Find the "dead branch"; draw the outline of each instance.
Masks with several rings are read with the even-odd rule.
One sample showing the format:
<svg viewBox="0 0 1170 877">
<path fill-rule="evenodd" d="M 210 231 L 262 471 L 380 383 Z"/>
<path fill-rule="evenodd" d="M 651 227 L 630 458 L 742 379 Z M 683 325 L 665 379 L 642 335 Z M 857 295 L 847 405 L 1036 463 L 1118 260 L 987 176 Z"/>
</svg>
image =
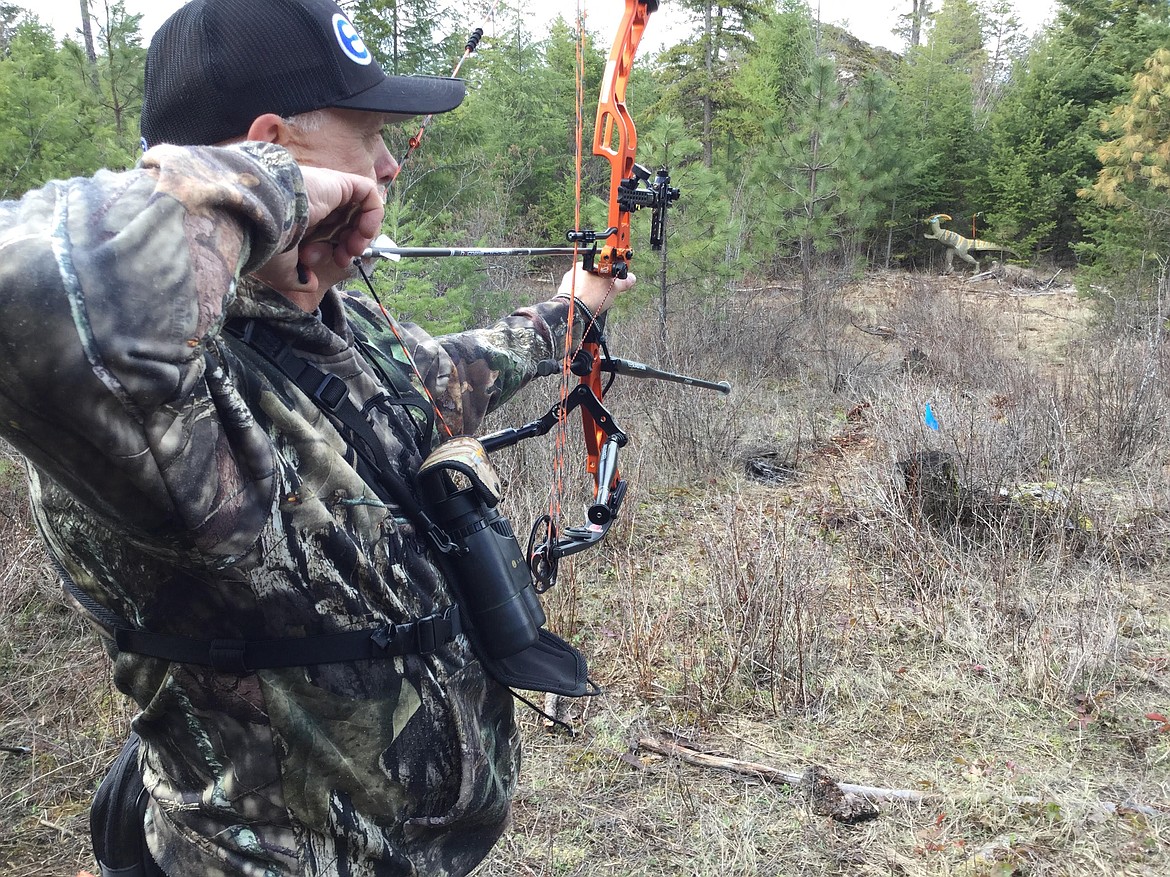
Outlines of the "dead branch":
<svg viewBox="0 0 1170 877">
<path fill-rule="evenodd" d="M 791 786 L 799 786 L 804 776 L 803 772 L 784 771 L 765 764 L 709 754 L 675 743 L 649 738 L 639 738 L 638 748 L 676 758 L 694 765 L 725 770 Z M 927 800 L 930 796 L 925 793 L 909 790 L 898 790 L 844 783 L 837 783 L 843 793 L 859 794 L 874 800 L 901 800 L 919 802 Z"/>
<path fill-rule="evenodd" d="M 1054 275 L 1046 282 L 1040 288 L 1044 290 L 1049 289 L 1058 276 L 1062 273 L 1063 269 L 1058 269 Z"/>
<path fill-rule="evenodd" d="M 852 317 L 850 321 L 852 326 L 862 332 L 876 336 L 888 340 L 896 336 L 896 331 L 891 327 L 879 325 L 871 327 L 860 326 Z"/>
<path fill-rule="evenodd" d="M 743 293 L 769 292 L 774 291 L 793 292 L 800 291 L 801 287 L 794 285 L 781 285 L 766 285 L 758 287 L 729 287 L 728 292 L 732 294 Z"/>
<path fill-rule="evenodd" d="M 969 278 L 965 282 L 970 283 L 990 279 L 999 279 L 1002 275 L 1002 271 L 998 271 L 998 265 L 989 270 L 974 274 Z"/>
<path fill-rule="evenodd" d="M 967 284 L 984 280 L 992 280 L 1003 281 L 1016 288 L 1043 291 L 1049 290 L 1052 285 L 1063 269 L 1058 270 L 1052 277 L 1045 279 L 1032 269 L 1011 265 L 1001 262 L 996 262 L 987 270 L 974 274 L 966 280 Z"/>
<path fill-rule="evenodd" d="M 1037 314 L 1057 320 L 1061 320 L 1067 322 L 1080 326 L 1086 326 L 1085 321 L 1050 312 L 1039 308 L 1026 308 L 1023 312 L 1033 314 Z"/>
<path fill-rule="evenodd" d="M 37 821 L 40 825 L 54 830 L 64 835 L 71 837 L 79 837 L 78 833 L 72 829 L 63 825 L 51 821 L 41 816 Z"/>
<path fill-rule="evenodd" d="M 637 741 L 638 748 L 666 756 L 676 757 L 689 764 L 729 771 L 798 788 L 806 774 L 782 770 L 765 764 L 702 752 L 678 743 L 643 737 Z M 840 782 L 836 785 L 844 795 L 858 795 L 872 800 L 920 803 L 934 803 L 944 800 L 942 793 L 929 793 L 912 790 L 877 787 Z M 1112 815 L 1130 812 L 1153 818 L 1166 816 L 1162 808 L 1127 801 L 1123 803 L 1103 802 L 1084 802 L 1090 809 Z M 1058 802 L 1035 796 L 1007 798 L 1006 803 L 1021 805 L 1045 805 Z M 992 800 L 991 796 L 981 797 L 977 800 Z"/>
</svg>

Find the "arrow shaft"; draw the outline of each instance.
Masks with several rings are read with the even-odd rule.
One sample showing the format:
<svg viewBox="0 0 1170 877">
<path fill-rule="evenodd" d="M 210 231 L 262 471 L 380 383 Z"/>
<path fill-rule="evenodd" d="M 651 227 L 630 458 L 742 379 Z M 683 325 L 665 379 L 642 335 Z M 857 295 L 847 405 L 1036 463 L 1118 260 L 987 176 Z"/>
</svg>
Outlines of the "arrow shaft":
<svg viewBox="0 0 1170 877">
<path fill-rule="evenodd" d="M 363 255 L 368 258 L 380 257 L 385 258 L 402 257 L 406 258 L 515 256 L 522 257 L 553 256 L 573 256 L 579 254 L 579 250 L 572 247 L 534 247 L 512 248 L 475 247 L 465 248 L 410 247 L 369 247 Z"/>
</svg>

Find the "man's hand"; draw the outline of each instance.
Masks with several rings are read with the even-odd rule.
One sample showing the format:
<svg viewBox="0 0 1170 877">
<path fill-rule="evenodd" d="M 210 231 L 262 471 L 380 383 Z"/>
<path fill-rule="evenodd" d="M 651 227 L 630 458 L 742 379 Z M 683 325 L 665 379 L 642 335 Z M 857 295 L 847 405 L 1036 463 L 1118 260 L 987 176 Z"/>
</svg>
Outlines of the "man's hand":
<svg viewBox="0 0 1170 877">
<path fill-rule="evenodd" d="M 308 230 L 295 249 L 275 256 L 254 274 L 262 282 L 298 301 L 320 295 L 323 291 L 317 271 L 336 276 L 338 268 L 344 272 L 355 258 L 361 255 L 380 231 L 384 211 L 382 195 L 375 181 L 367 177 L 317 167 L 301 166 L 309 209 Z"/>
<path fill-rule="evenodd" d="M 567 297 L 574 295 L 595 315 L 600 315 L 612 305 L 617 295 L 629 289 L 636 281 L 635 275 L 631 272 L 624 280 L 592 274 L 587 271 L 579 264 L 563 276 L 557 295 Z"/>
</svg>

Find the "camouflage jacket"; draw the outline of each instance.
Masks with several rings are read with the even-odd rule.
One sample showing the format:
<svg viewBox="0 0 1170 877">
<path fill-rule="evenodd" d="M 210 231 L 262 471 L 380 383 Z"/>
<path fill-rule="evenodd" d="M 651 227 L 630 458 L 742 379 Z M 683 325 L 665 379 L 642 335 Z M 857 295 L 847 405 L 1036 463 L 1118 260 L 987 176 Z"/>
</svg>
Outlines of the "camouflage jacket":
<svg viewBox="0 0 1170 877">
<path fill-rule="evenodd" d="M 409 621 L 449 606 L 453 597 L 425 541 L 397 508 L 380 500 L 348 461 L 346 444 L 317 406 L 255 352 L 221 330 L 225 317 L 259 318 L 321 370 L 344 379 L 352 403 L 365 410 L 391 461 L 409 478 L 432 444 L 417 410 L 397 404 L 386 376 L 400 368 L 403 352 L 370 300 L 335 289 L 327 293 L 318 316 L 302 312 L 277 293 L 239 279 L 301 236 L 306 210 L 298 169 L 282 149 L 250 144 L 225 148 L 155 148 L 134 171 L 52 183 L 0 209 L 0 421 L 4 436 L 27 457 L 34 514 L 51 551 L 86 593 L 143 630 L 194 637 L 260 639 L 321 634 Z M 146 835 L 159 863 L 171 875 L 464 875 L 482 859 L 505 828 L 520 760 L 510 694 L 487 677 L 461 636 L 435 653 L 233 675 L 110 649 L 116 686 L 135 700 L 145 782 L 151 796 Z M 535 374 L 536 364 L 565 342 L 567 303 L 554 300 L 518 311 L 489 328 L 435 339 L 408 325 L 403 334 L 448 425 L 467 434 Z"/>
</svg>

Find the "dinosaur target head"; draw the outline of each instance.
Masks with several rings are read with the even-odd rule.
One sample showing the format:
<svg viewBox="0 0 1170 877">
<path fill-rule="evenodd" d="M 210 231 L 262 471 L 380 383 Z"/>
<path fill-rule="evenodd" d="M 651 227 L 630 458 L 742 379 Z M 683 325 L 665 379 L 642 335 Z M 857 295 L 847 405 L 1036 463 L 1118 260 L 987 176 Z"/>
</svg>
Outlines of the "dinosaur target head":
<svg viewBox="0 0 1170 877">
<path fill-rule="evenodd" d="M 949 215 L 944 213 L 941 213 L 930 216 L 924 222 L 929 223 L 942 220 L 951 221 L 952 217 Z"/>
</svg>

